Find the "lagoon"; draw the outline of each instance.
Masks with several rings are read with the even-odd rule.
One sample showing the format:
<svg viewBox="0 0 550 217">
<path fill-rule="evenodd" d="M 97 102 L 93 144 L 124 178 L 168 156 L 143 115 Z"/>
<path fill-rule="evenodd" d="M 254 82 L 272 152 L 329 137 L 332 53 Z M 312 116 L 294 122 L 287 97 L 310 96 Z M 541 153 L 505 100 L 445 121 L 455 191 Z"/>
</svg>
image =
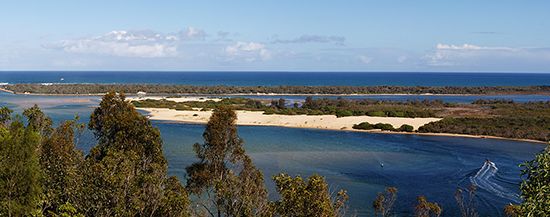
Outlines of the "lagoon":
<svg viewBox="0 0 550 217">
<path fill-rule="evenodd" d="M 519 164 L 533 158 L 535 154 L 543 149 L 544 145 L 535 143 L 501 140 L 435 136 L 402 135 L 287 128 L 275 127 L 241 126 L 238 131 L 245 142 L 245 148 L 259 168 L 263 171 L 272 198 L 275 198 L 273 182 L 269 178 L 278 173 L 284 172 L 294 175 L 308 176 L 317 173 L 326 177 L 332 191 L 336 191 L 341 188 L 347 189 L 350 196 L 350 212 L 356 212 L 360 216 L 371 216 L 372 212 L 371 206 L 377 192 L 383 191 L 386 186 L 396 186 L 399 190 L 396 210 L 400 215 L 411 215 L 417 195 L 425 195 L 429 200 L 438 202 L 443 208 L 445 217 L 458 215 L 453 195 L 456 188 L 465 188 L 475 182 L 478 186 L 478 203 L 481 216 L 501 216 L 504 205 L 518 201 L 520 175 Z M 0 105 L 7 105 L 17 112 L 36 103 L 57 122 L 73 118 L 78 113 L 82 122 L 86 122 L 92 110 L 99 103 L 100 97 L 50 96 L 15 95 L 3 93 L 0 96 Z M 153 124 L 160 129 L 164 144 L 164 152 L 169 164 L 169 173 L 184 178 L 185 174 L 185 167 L 195 161 L 192 145 L 197 142 L 202 142 L 203 125 L 199 125 L 154 121 Z M 96 143 L 88 131 L 82 137 L 77 147 L 86 152 Z M 486 159 L 493 161 L 497 169 L 488 167 L 483 168 Z"/>
</svg>

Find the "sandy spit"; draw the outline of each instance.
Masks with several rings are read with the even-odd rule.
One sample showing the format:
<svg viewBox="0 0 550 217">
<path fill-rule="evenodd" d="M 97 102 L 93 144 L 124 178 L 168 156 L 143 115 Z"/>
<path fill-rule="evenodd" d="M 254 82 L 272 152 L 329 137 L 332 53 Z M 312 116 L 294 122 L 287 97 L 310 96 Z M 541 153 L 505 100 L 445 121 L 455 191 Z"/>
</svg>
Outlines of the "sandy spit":
<svg viewBox="0 0 550 217">
<path fill-rule="evenodd" d="M 264 115 L 262 111 L 244 111 L 240 110 L 236 112 L 238 117 L 237 124 L 240 125 L 265 126 L 278 126 L 285 127 L 308 128 L 338 130 L 350 130 L 355 123 L 368 122 L 372 124 L 379 123 L 387 123 L 392 125 L 397 128 L 404 124 L 412 125 L 415 129 L 427 123 L 440 120 L 439 118 L 409 118 L 387 117 L 355 116 L 337 118 L 335 115 L 280 115 L 276 114 L 270 115 Z M 211 115 L 211 111 L 177 111 L 172 109 L 160 108 L 137 108 L 140 110 L 148 112 L 150 120 L 157 120 L 174 121 L 190 123 L 206 123 L 209 119 Z"/>
</svg>

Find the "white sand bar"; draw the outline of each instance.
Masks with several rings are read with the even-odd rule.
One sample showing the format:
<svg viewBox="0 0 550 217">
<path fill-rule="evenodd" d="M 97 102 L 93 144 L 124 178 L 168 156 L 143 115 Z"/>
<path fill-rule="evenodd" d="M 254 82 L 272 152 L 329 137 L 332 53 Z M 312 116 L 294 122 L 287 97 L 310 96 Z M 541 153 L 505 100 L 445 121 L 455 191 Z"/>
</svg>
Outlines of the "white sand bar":
<svg viewBox="0 0 550 217">
<path fill-rule="evenodd" d="M 427 123 L 441 120 L 438 118 L 410 118 L 388 117 L 354 116 L 337 118 L 336 116 L 332 115 L 264 115 L 262 111 L 236 111 L 238 118 L 237 125 L 244 125 L 267 126 L 280 126 L 285 127 L 308 128 L 327 129 L 336 130 L 351 130 L 353 125 L 363 122 L 368 122 L 372 124 L 381 123 L 387 123 L 392 125 L 397 128 L 404 124 L 412 125 L 415 129 Z M 149 118 L 152 120 L 157 120 L 174 121 L 190 123 L 206 123 L 211 115 L 211 111 L 177 111 L 172 109 L 160 108 L 137 108 L 140 110 L 149 112 Z"/>
<path fill-rule="evenodd" d="M 152 100 L 164 100 L 176 102 L 188 102 L 193 101 L 202 102 L 209 101 L 209 100 L 217 102 L 222 100 L 222 98 L 218 97 L 205 97 L 191 96 L 173 97 L 153 96 L 147 96 L 143 97 L 126 97 L 127 100 L 131 101 Z"/>
</svg>

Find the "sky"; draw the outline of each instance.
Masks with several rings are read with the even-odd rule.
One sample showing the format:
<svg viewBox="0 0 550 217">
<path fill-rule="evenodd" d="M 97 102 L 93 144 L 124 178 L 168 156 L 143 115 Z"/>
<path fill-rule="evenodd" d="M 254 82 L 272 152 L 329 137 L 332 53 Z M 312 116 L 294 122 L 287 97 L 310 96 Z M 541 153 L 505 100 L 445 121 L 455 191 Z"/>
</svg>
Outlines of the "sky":
<svg viewBox="0 0 550 217">
<path fill-rule="evenodd" d="M 125 70 L 194 71 L 427 71 L 450 72 L 550 72 L 550 1 L 546 0 L 462 0 L 458 1 L 442 0 L 348 0 L 344 1 L 312 0 L 280 0 L 184 1 L 100 0 L 88 1 L 74 0 L 36 1 L 22 0 L 0 0 L 0 71 L 17 70 Z"/>
</svg>

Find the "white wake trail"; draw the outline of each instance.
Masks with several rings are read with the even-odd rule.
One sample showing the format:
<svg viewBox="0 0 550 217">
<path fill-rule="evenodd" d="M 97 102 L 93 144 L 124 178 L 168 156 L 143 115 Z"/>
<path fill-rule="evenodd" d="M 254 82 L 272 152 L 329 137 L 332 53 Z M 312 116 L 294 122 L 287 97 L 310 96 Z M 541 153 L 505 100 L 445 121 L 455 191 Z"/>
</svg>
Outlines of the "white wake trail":
<svg viewBox="0 0 550 217">
<path fill-rule="evenodd" d="M 480 169 L 475 175 L 470 177 L 471 183 L 478 187 L 496 195 L 500 197 L 512 200 L 517 203 L 521 202 L 518 194 L 515 193 L 499 185 L 492 180 L 498 172 L 498 169 L 494 163 L 490 161 L 486 161 Z"/>
</svg>

